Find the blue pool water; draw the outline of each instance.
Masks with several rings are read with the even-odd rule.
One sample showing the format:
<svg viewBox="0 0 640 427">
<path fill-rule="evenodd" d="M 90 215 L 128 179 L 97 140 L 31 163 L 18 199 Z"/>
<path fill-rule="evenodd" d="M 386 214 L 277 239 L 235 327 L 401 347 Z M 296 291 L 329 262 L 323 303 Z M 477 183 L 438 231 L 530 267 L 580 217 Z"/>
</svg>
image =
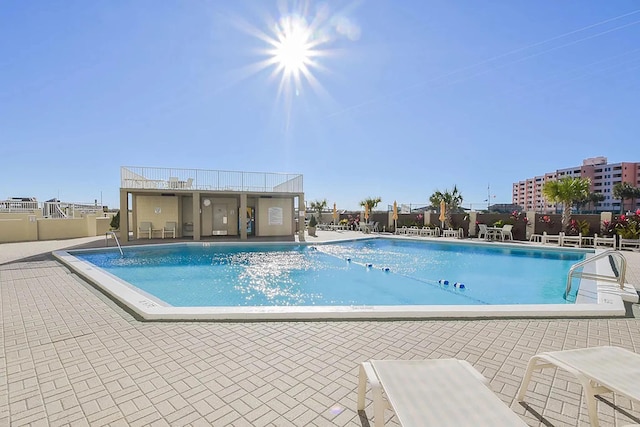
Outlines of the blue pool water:
<svg viewBox="0 0 640 427">
<path fill-rule="evenodd" d="M 352 305 L 470 305 L 493 304 L 556 304 L 568 303 L 562 296 L 570 266 L 584 259 L 585 252 L 510 248 L 495 246 L 423 242 L 391 239 L 372 239 L 314 246 L 296 245 L 259 245 L 251 247 L 236 245 L 172 245 L 126 248 L 123 257 L 116 251 L 78 252 L 74 255 L 97 266 L 172 306 L 329 306 Z"/>
</svg>

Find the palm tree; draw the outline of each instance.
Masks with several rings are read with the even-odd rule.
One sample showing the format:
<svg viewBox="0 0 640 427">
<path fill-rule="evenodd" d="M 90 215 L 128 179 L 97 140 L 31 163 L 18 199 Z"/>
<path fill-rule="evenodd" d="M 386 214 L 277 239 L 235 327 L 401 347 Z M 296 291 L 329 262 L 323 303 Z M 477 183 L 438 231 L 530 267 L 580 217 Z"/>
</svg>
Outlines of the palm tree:
<svg viewBox="0 0 640 427">
<path fill-rule="evenodd" d="M 562 231 L 566 231 L 571 219 L 571 209 L 572 205 L 579 201 L 586 199 L 589 195 L 589 191 L 591 183 L 588 178 L 583 178 L 568 177 L 558 180 L 546 182 L 543 186 L 542 191 L 545 197 L 549 200 L 554 202 L 563 204 L 562 221 Z"/>
<path fill-rule="evenodd" d="M 364 207 L 367 206 L 369 214 L 371 214 L 372 213 L 374 208 L 380 203 L 382 199 L 379 197 L 375 197 L 377 198 L 367 198 L 363 200 L 360 202 L 360 206 Z"/>
<path fill-rule="evenodd" d="M 640 188 L 637 188 L 626 182 L 618 182 L 613 187 L 613 194 L 614 198 L 621 200 L 620 208 L 622 213 L 624 213 L 624 203 L 625 199 L 629 199 L 634 200 L 640 196 Z"/>
<path fill-rule="evenodd" d="M 317 200 L 310 202 L 310 209 L 318 214 L 317 222 L 322 222 L 321 219 L 322 212 L 327 208 L 327 201 L 328 200 L 325 199 L 321 200 Z"/>
<path fill-rule="evenodd" d="M 595 193 L 589 193 L 587 197 L 584 199 L 576 202 L 576 207 L 578 210 L 579 214 L 586 205 L 590 208 L 589 211 L 595 210 L 597 204 L 605 200 L 605 196 L 601 193 L 593 192 Z"/>
<path fill-rule="evenodd" d="M 451 214 L 459 210 L 463 200 L 463 196 L 461 194 L 458 190 L 456 185 L 454 185 L 453 189 L 450 193 L 448 189 L 443 192 L 437 190 L 430 196 L 429 200 L 431 204 L 434 208 L 439 206 L 441 201 L 445 201 L 445 207 L 446 211 L 445 213 L 446 221 L 447 225 L 451 226 Z"/>
<path fill-rule="evenodd" d="M 602 202 L 606 199 L 605 198 L 604 194 L 595 192 L 597 193 L 590 193 L 589 197 L 588 198 L 588 202 L 593 211 L 597 209 L 596 208 L 597 204 Z"/>
</svg>

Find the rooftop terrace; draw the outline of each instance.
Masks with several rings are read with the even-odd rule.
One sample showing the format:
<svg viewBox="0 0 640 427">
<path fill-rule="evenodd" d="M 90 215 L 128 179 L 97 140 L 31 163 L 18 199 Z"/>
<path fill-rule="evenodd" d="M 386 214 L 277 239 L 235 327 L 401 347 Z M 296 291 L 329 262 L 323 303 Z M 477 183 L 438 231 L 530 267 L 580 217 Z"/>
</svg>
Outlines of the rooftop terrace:
<svg viewBox="0 0 640 427">
<path fill-rule="evenodd" d="M 218 191 L 251 192 L 298 193 L 303 193 L 303 178 L 301 174 L 231 171 L 213 170 L 164 168 L 128 166 L 122 166 L 121 171 L 121 189 L 160 189 L 183 190 Z"/>
</svg>

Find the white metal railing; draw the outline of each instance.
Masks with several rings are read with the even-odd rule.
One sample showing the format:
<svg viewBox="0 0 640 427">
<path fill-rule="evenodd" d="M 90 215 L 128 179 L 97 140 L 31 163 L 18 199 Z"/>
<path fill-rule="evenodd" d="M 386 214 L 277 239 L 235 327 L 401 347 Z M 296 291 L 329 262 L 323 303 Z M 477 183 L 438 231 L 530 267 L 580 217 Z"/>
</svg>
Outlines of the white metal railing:
<svg viewBox="0 0 640 427">
<path fill-rule="evenodd" d="M 122 166 L 121 171 L 121 188 L 128 189 L 156 189 L 179 190 L 224 191 L 299 193 L 303 192 L 303 176 L 299 174 L 252 172 L 192 169 L 184 169 Z"/>
<path fill-rule="evenodd" d="M 86 214 L 102 214 L 103 208 L 95 203 L 77 203 L 53 201 L 42 202 L 34 201 L 6 200 L 0 202 L 0 212 L 9 213 L 32 213 L 36 211 L 40 211 L 44 217 L 55 218 L 76 218 Z"/>
<path fill-rule="evenodd" d="M 43 216 L 51 218 L 77 218 L 87 214 L 100 214 L 104 211 L 102 207 L 95 204 L 85 203 L 52 202 L 43 202 Z"/>
<path fill-rule="evenodd" d="M 610 282 L 617 283 L 621 289 L 624 289 L 625 278 L 626 274 L 626 266 L 627 266 L 625 257 L 616 250 L 608 250 L 594 256 L 574 264 L 570 269 L 568 274 L 564 298 L 566 299 L 570 293 L 572 280 L 574 278 L 583 278 Z M 609 275 L 605 275 L 581 271 L 577 271 L 577 269 L 583 267 L 587 264 L 594 262 L 605 257 L 617 258 L 619 262 L 616 266 L 618 270 L 617 274 Z"/>
<path fill-rule="evenodd" d="M 24 212 L 31 212 L 41 209 L 41 205 L 36 201 L 7 200 L 2 200 L 0 203 L 0 212 L 13 212 L 17 213 Z"/>
</svg>

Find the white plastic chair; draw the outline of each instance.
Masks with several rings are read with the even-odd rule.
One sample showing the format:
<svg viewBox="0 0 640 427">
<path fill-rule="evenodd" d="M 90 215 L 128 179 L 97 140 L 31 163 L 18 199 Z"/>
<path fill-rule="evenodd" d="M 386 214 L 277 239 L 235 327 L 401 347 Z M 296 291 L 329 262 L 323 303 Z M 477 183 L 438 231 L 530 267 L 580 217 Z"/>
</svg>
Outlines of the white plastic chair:
<svg viewBox="0 0 640 427">
<path fill-rule="evenodd" d="M 508 240 L 513 240 L 512 230 L 513 226 L 514 225 L 509 224 L 505 224 L 500 231 L 501 240 L 503 241 L 508 238 Z"/>
<path fill-rule="evenodd" d="M 482 239 L 483 238 L 486 240 L 488 240 L 488 234 L 487 225 L 485 224 L 478 224 L 479 229 L 478 234 L 478 239 Z"/>
<path fill-rule="evenodd" d="M 138 237 L 141 238 L 143 234 L 146 234 L 149 239 L 151 239 L 153 231 L 152 224 L 151 222 L 143 221 L 144 222 L 140 222 L 140 224 L 138 228 Z"/>
<path fill-rule="evenodd" d="M 171 233 L 173 238 L 177 237 L 176 236 L 177 224 L 176 222 L 166 222 L 165 226 L 162 230 L 162 238 L 164 239 L 166 235 L 167 235 Z"/>
</svg>

